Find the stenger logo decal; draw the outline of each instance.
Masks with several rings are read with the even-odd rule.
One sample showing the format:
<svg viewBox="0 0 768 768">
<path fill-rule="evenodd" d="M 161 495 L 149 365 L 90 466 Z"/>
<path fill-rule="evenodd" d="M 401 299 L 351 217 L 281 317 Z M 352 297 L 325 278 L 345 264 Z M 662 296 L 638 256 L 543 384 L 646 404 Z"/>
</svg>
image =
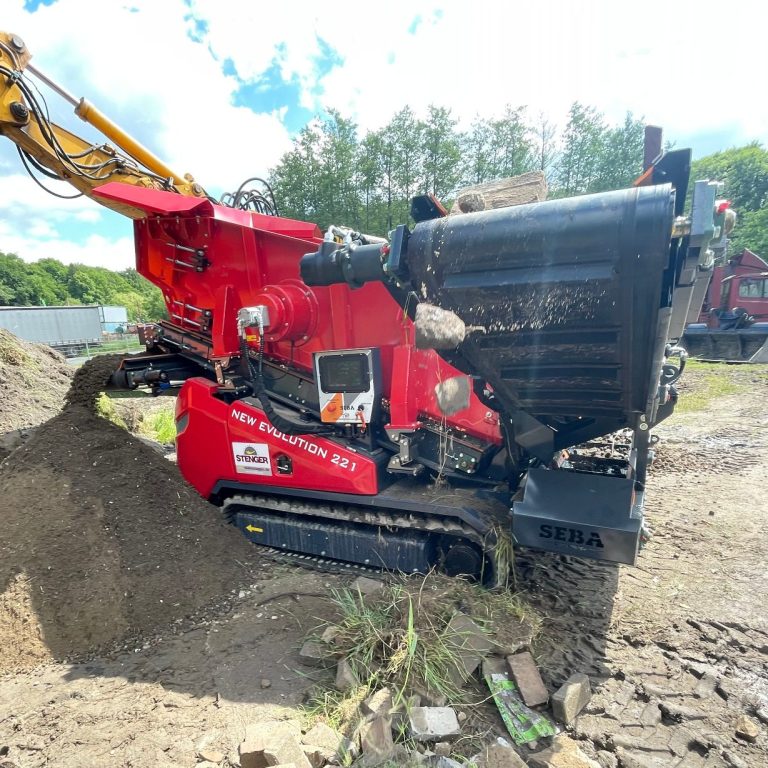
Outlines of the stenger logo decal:
<svg viewBox="0 0 768 768">
<path fill-rule="evenodd" d="M 234 442 L 232 448 L 236 473 L 272 476 L 271 460 L 268 445 L 263 443 L 248 443 Z"/>
</svg>

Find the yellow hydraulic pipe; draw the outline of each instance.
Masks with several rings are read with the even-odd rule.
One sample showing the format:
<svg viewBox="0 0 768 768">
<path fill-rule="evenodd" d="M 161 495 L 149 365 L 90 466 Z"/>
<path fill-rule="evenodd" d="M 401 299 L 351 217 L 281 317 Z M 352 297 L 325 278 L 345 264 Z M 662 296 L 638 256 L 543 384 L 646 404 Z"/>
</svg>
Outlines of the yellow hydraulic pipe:
<svg viewBox="0 0 768 768">
<path fill-rule="evenodd" d="M 95 127 L 128 154 L 152 172 L 163 178 L 172 179 L 175 184 L 184 184 L 190 182 L 181 175 L 176 173 L 165 164 L 150 151 L 122 130 L 94 106 L 83 97 L 75 108 L 75 112 L 81 119 Z"/>
<path fill-rule="evenodd" d="M 92 125 L 115 143 L 128 154 L 152 172 L 165 179 L 172 179 L 175 184 L 180 185 L 187 184 L 193 180 L 174 172 L 151 152 L 122 130 L 94 106 L 84 98 L 78 100 L 61 86 L 31 64 L 27 63 L 26 69 L 33 74 L 75 107 L 75 113 L 84 121 Z"/>
</svg>

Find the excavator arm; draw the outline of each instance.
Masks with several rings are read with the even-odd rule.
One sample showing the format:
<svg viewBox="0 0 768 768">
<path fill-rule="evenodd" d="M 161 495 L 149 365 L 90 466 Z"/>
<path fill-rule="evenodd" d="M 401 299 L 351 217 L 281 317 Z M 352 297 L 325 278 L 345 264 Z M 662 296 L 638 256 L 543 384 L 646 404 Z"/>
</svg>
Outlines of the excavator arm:
<svg viewBox="0 0 768 768">
<path fill-rule="evenodd" d="M 21 38 L 11 33 L 0 32 L 0 132 L 16 145 L 23 163 L 29 172 L 68 182 L 80 193 L 92 198 L 101 204 L 131 218 L 142 218 L 146 213 L 121 202 L 93 195 L 94 189 L 108 182 L 121 182 L 141 187 L 170 191 L 188 196 L 207 197 L 204 189 L 189 175 L 177 174 L 151 152 L 119 128 L 86 99 L 77 99 L 30 64 L 31 55 Z M 46 103 L 32 80 L 30 74 L 47 85 L 74 107 L 75 114 L 98 130 L 112 143 L 94 144 L 49 121 Z"/>
</svg>

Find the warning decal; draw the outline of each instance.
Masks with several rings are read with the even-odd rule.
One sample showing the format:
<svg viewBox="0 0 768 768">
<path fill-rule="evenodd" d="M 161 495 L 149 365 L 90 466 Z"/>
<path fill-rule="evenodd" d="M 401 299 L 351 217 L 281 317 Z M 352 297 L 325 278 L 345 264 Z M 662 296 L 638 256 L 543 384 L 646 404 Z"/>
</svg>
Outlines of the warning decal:
<svg viewBox="0 0 768 768">
<path fill-rule="evenodd" d="M 271 462 L 268 445 L 261 443 L 250 443 L 234 442 L 232 447 L 236 471 L 239 473 L 250 474 L 265 475 L 272 476 Z"/>
</svg>

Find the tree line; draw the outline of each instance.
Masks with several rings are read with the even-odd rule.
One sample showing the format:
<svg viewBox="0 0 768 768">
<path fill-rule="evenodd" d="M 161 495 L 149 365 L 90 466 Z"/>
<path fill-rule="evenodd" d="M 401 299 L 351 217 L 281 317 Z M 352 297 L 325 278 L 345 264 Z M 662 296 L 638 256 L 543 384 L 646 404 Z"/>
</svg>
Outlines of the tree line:
<svg viewBox="0 0 768 768">
<path fill-rule="evenodd" d="M 477 117 L 466 131 L 461 131 L 449 108 L 430 106 L 424 119 L 419 119 L 410 107 L 404 107 L 381 129 L 360 135 L 354 122 L 333 110 L 325 120 L 316 120 L 304 127 L 269 176 L 281 215 L 315 222 L 324 228 L 331 224 L 343 224 L 371 234 L 384 235 L 398 224 L 408 222 L 411 196 L 428 192 L 448 203 L 459 188 L 539 169 L 546 174 L 550 199 L 628 187 L 642 171 L 644 123 L 628 112 L 622 123 L 611 125 L 596 108 L 575 103 L 571 106 L 565 126 L 561 132 L 543 115 L 530 121 L 524 107 L 507 107 L 500 117 Z M 745 146 L 721 151 L 693 162 L 690 181 L 706 178 L 723 182 L 723 195 L 731 200 L 739 216 L 729 252 L 734 254 L 746 248 L 768 258 L 768 151 L 755 141 Z"/>
<path fill-rule="evenodd" d="M 95 304 L 117 305 L 126 307 L 129 319 L 133 321 L 144 321 L 157 320 L 165 317 L 165 307 L 161 291 L 131 268 L 117 272 L 99 267 L 91 267 L 79 264 L 66 265 L 54 258 L 47 258 L 28 264 L 17 255 L 0 252 L 0 306 Z"/>
<path fill-rule="evenodd" d="M 409 219 L 410 200 L 415 194 L 430 193 L 446 203 L 461 187 L 536 170 L 545 172 L 552 198 L 626 187 L 642 172 L 644 125 L 629 112 L 622 123 L 612 126 L 597 109 L 574 102 L 562 133 L 543 115 L 530 121 L 525 108 L 508 106 L 499 117 L 477 117 L 465 131 L 461 131 L 449 108 L 431 105 L 422 120 L 406 105 L 382 129 L 359 135 L 355 122 L 332 109 L 326 119 L 313 121 L 303 129 L 269 176 L 280 212 L 290 217 L 317 222 L 322 227 L 337 223 L 380 236 Z"/>
</svg>

